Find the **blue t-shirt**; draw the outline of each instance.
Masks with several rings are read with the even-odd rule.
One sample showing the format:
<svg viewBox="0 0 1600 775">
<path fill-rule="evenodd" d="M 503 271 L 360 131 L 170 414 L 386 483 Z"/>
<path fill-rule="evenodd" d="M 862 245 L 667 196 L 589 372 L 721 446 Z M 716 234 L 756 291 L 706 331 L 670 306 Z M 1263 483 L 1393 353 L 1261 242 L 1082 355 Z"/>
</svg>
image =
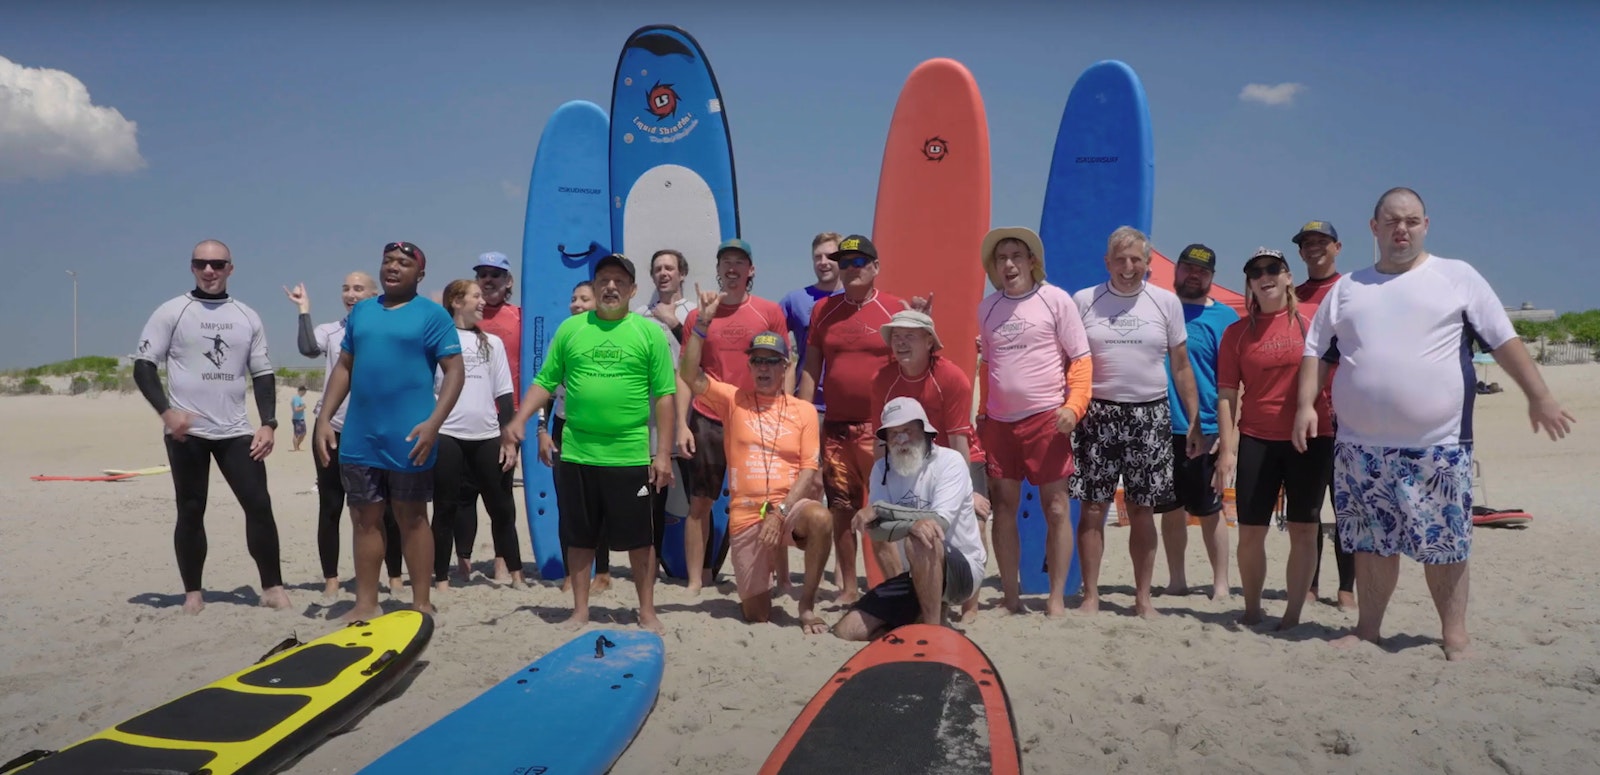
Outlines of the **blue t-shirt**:
<svg viewBox="0 0 1600 775">
<path fill-rule="evenodd" d="M 435 463 L 437 446 L 422 465 L 413 465 L 408 458 L 415 441 L 405 440 L 414 427 L 426 420 L 435 411 L 434 373 L 440 359 L 462 353 L 452 317 L 438 303 L 420 296 L 400 306 L 386 309 L 381 295 L 355 304 L 346 321 L 342 350 L 353 357 L 349 396 L 339 450 L 340 462 L 399 472 L 429 471 Z"/>
<path fill-rule="evenodd" d="M 779 305 L 785 317 L 788 330 L 794 335 L 796 343 L 795 353 L 798 364 L 803 367 L 809 326 L 812 312 L 817 302 L 823 299 L 843 292 L 842 282 L 840 288 L 831 292 L 823 291 L 812 285 L 790 292 L 780 300 Z M 819 379 L 813 401 L 818 411 L 822 412 L 825 408 L 822 387 L 822 380 Z"/>
<path fill-rule="evenodd" d="M 291 398 L 292 420 L 304 420 L 304 416 L 305 402 L 301 396 L 296 395 Z"/>
<path fill-rule="evenodd" d="M 1236 312 L 1226 304 L 1213 300 L 1210 305 L 1183 303 L 1188 340 L 1187 344 L 1188 354 L 1195 380 L 1200 407 L 1201 431 L 1209 436 L 1219 433 L 1217 417 L 1217 371 L 1218 349 L 1225 329 L 1240 318 Z M 1174 435 L 1186 435 L 1189 429 L 1187 416 L 1183 410 L 1171 372 L 1169 356 L 1168 372 L 1169 400 Z"/>
</svg>

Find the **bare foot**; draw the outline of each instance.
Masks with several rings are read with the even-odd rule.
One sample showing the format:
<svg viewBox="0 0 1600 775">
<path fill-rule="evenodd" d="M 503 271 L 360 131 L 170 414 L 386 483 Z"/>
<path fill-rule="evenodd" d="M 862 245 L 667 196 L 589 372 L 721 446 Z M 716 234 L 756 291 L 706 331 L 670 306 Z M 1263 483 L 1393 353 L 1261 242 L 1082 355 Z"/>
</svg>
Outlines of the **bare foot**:
<svg viewBox="0 0 1600 775">
<path fill-rule="evenodd" d="M 703 587 L 699 584 L 691 581 L 686 586 L 687 593 L 692 596 L 700 596 Z"/>
<path fill-rule="evenodd" d="M 1364 643 L 1369 643 L 1378 644 L 1381 639 L 1377 638 L 1365 638 L 1353 632 L 1352 633 L 1331 641 L 1330 646 L 1337 649 L 1346 650 L 1354 648 Z"/>
<path fill-rule="evenodd" d="M 340 593 L 340 580 L 336 577 L 326 579 L 322 594 L 324 598 L 334 598 Z"/>
<path fill-rule="evenodd" d="M 357 606 L 344 615 L 340 617 L 339 621 L 347 623 L 370 620 L 383 615 L 382 609 L 376 605 L 369 608 L 365 608 Z"/>
<path fill-rule="evenodd" d="M 597 574 L 594 578 L 591 584 L 591 594 L 600 594 L 610 589 L 612 584 L 612 577 L 608 574 Z"/>
<path fill-rule="evenodd" d="M 976 620 L 979 611 L 977 595 L 975 595 L 963 604 L 956 621 L 966 624 L 969 624 Z"/>
<path fill-rule="evenodd" d="M 860 599 L 860 593 L 853 588 L 836 591 L 832 601 L 840 605 L 852 605 Z"/>
<path fill-rule="evenodd" d="M 1099 613 L 1099 599 L 1097 595 L 1090 594 L 1084 597 L 1079 606 L 1075 609 L 1075 613 L 1082 615 L 1093 615 Z"/>
<path fill-rule="evenodd" d="M 288 608 L 291 604 L 285 589 L 281 586 L 277 586 L 262 591 L 260 605 L 277 610 L 283 610 Z"/>
<path fill-rule="evenodd" d="M 1158 618 L 1163 614 L 1154 607 L 1153 603 L 1136 603 L 1135 608 L 1135 614 L 1139 617 L 1148 620 L 1153 620 Z"/>
<path fill-rule="evenodd" d="M 1300 625 L 1300 621 L 1298 616 L 1293 617 L 1287 616 L 1283 616 L 1275 629 L 1280 632 L 1287 631 Z"/>
<path fill-rule="evenodd" d="M 1158 596 L 1187 596 L 1192 593 L 1187 583 L 1183 581 L 1175 580 L 1166 587 L 1153 590 L 1152 594 Z"/>
<path fill-rule="evenodd" d="M 1053 594 L 1047 600 L 1046 609 L 1045 614 L 1047 618 L 1054 619 L 1060 618 L 1064 616 L 1066 612 L 1066 608 L 1064 598 L 1058 594 Z"/>
<path fill-rule="evenodd" d="M 1252 611 L 1247 609 L 1238 619 L 1239 623 L 1246 626 L 1254 626 L 1260 624 L 1264 618 L 1263 612 L 1259 610 Z"/>
<path fill-rule="evenodd" d="M 462 557 L 458 557 L 458 561 L 457 570 L 463 579 L 470 579 L 473 571 L 469 559 Z"/>
<path fill-rule="evenodd" d="M 772 590 L 773 596 L 782 596 L 788 594 L 792 588 L 792 584 L 787 578 L 779 577 L 775 582 Z"/>
<path fill-rule="evenodd" d="M 1351 612 L 1357 610 L 1357 602 L 1353 592 L 1339 591 L 1337 599 L 1337 607 L 1342 612 Z"/>
<path fill-rule="evenodd" d="M 648 612 L 642 611 L 640 613 L 639 626 L 643 629 L 653 632 L 659 635 L 665 633 L 665 626 L 653 611 Z"/>
<path fill-rule="evenodd" d="M 1231 595 L 1231 590 L 1226 584 L 1218 586 L 1214 586 L 1209 595 L 1210 599 L 1217 601 L 1225 601 L 1229 599 Z"/>
<path fill-rule="evenodd" d="M 450 587 L 449 579 L 434 581 L 433 590 L 441 592 L 448 591 Z"/>
<path fill-rule="evenodd" d="M 1013 614 L 1026 614 L 1026 609 L 1019 596 L 1006 596 L 1002 598 L 1001 607 L 1005 610 Z"/>
<path fill-rule="evenodd" d="M 827 633 L 829 629 L 823 620 L 816 614 L 812 611 L 801 611 L 799 617 L 803 633 L 807 635 L 818 635 Z"/>
<path fill-rule="evenodd" d="M 205 605 L 202 598 L 202 592 L 198 590 L 185 593 L 185 601 L 182 607 L 183 613 L 191 615 L 197 614 L 203 609 Z"/>
<path fill-rule="evenodd" d="M 563 593 L 570 593 L 572 581 L 570 575 L 564 577 L 560 588 Z"/>
<path fill-rule="evenodd" d="M 1447 642 L 1443 647 L 1447 661 L 1455 662 L 1458 661 L 1470 661 L 1474 656 L 1470 646 L 1470 640 L 1461 643 L 1453 645 Z"/>
<path fill-rule="evenodd" d="M 1307 592 L 1305 601 L 1309 603 L 1316 603 L 1319 599 L 1317 590 L 1313 588 Z"/>
<path fill-rule="evenodd" d="M 569 617 L 558 624 L 557 626 L 563 629 L 572 630 L 580 629 L 589 623 L 589 619 L 587 611 L 581 613 L 574 611 Z"/>
<path fill-rule="evenodd" d="M 404 581 L 402 577 L 390 577 L 388 584 L 388 590 L 391 595 L 396 595 L 404 588 Z"/>
<path fill-rule="evenodd" d="M 431 616 L 437 616 L 439 612 L 437 608 L 430 603 L 425 604 L 413 604 L 412 609 L 421 613 L 429 614 Z"/>
</svg>

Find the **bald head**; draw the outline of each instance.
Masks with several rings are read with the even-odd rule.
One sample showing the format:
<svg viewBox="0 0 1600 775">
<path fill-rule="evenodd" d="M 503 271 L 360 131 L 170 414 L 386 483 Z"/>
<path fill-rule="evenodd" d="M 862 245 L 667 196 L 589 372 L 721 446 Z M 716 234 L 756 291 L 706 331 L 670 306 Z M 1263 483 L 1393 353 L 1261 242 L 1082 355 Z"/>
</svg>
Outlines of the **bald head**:
<svg viewBox="0 0 1600 775">
<path fill-rule="evenodd" d="M 1373 218 L 1378 219 L 1386 203 L 1393 197 L 1407 197 L 1415 202 L 1419 210 L 1425 215 L 1425 205 L 1418 193 L 1407 187 L 1394 187 L 1385 192 L 1380 198 L 1375 206 Z"/>
<path fill-rule="evenodd" d="M 192 259 L 218 259 L 231 260 L 231 253 L 229 249 L 223 242 L 213 239 L 206 239 L 197 244 L 192 253 Z"/>
</svg>

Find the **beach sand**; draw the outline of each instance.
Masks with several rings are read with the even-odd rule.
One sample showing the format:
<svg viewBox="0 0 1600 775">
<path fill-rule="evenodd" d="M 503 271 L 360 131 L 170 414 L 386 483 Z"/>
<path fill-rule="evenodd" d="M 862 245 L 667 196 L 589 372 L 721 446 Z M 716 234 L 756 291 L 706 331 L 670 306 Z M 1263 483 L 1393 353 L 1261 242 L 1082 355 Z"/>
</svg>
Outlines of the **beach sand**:
<svg viewBox="0 0 1600 775">
<path fill-rule="evenodd" d="M 1536 516 L 1526 531 L 1478 529 L 1475 536 L 1470 624 L 1478 659 L 1446 664 L 1421 568 L 1405 560 L 1385 626 L 1389 647 L 1336 651 L 1325 641 L 1355 621 L 1328 604 L 1308 606 L 1303 626 L 1283 636 L 1270 631 L 1281 609 L 1286 533 L 1270 534 L 1267 624 L 1251 629 L 1235 624 L 1241 599 L 1219 604 L 1200 596 L 1156 599 L 1165 616 L 1152 622 L 1134 618 L 1126 529 L 1109 528 L 1102 615 L 1047 622 L 1038 597 L 1031 615 L 1013 617 L 989 608 L 999 596 L 992 577 L 982 596 L 986 610 L 966 631 L 994 660 L 1008 689 L 1028 772 L 1441 772 L 1572 773 L 1600 771 L 1600 603 L 1600 531 L 1593 514 L 1600 491 L 1600 365 L 1547 368 L 1545 377 L 1582 424 L 1560 444 L 1530 433 L 1524 400 L 1503 372 L 1495 376 L 1509 392 L 1478 398 L 1478 454 L 1488 506 L 1521 506 Z M 87 474 L 165 464 L 158 421 L 138 395 L 0 399 L 6 451 L 0 455 L 0 611 L 0 761 L 34 748 L 61 747 L 246 666 L 291 633 L 305 641 L 332 630 L 352 599 L 321 608 L 311 452 L 291 453 L 287 426 L 267 463 L 293 607 L 284 613 L 255 608 L 257 576 L 245 549 L 241 514 L 219 474 L 211 478 L 207 609 L 197 618 L 180 614 L 182 591 L 172 553 L 173 492 L 167 475 L 114 483 L 33 483 L 30 474 Z M 747 773 L 755 771 L 806 701 L 858 647 L 829 637 L 805 637 L 792 625 L 793 599 L 779 600 L 785 626 L 742 624 L 730 586 L 691 600 L 677 584 L 661 584 L 656 595 L 666 626 L 666 674 L 657 706 L 614 773 Z M 513 591 L 477 579 L 438 598 L 443 617 L 415 681 L 348 731 L 322 743 L 288 772 L 350 773 L 573 635 L 550 625 L 571 602 L 552 585 Z M 631 625 L 632 586 L 623 580 L 596 601 L 595 621 Z M 1191 530 L 1187 572 L 1192 582 L 1210 578 L 1196 528 Z M 1323 594 L 1336 588 L 1331 546 L 1324 561 Z M 486 518 L 474 558 L 492 559 Z M 539 719 L 530 715 L 505 719 L 508 736 Z M 348 527 L 341 568 L 350 573 Z M 1167 581 L 1162 559 L 1155 582 Z"/>
</svg>

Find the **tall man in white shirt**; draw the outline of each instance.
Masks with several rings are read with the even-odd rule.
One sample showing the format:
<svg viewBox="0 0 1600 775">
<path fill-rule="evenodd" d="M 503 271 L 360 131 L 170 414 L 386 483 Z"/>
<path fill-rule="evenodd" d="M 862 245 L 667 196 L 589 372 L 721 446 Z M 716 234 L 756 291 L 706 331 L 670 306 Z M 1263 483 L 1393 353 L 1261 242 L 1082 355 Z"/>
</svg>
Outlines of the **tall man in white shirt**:
<svg viewBox="0 0 1600 775">
<path fill-rule="evenodd" d="M 1086 416 L 1076 429 L 1074 444 L 1078 466 L 1070 481 L 1071 495 L 1082 503 L 1078 536 L 1085 596 L 1078 611 L 1091 614 L 1099 611 L 1098 580 L 1103 551 L 1105 518 L 1120 478 L 1124 488 L 1136 589 L 1135 612 L 1146 619 L 1158 615 L 1150 595 L 1158 541 L 1154 521 L 1154 508 L 1175 499 L 1172 427 L 1168 397 L 1168 360 L 1170 356 L 1171 376 L 1187 419 L 1186 450 L 1190 458 L 1205 452 L 1195 380 L 1187 350 L 1187 329 L 1181 302 L 1173 292 L 1146 283 L 1151 247 L 1147 237 L 1135 228 L 1122 226 L 1110 235 L 1106 257 L 1109 281 L 1077 292 L 1073 297 L 1081 313 L 1093 360 L 1093 396 Z"/>
<path fill-rule="evenodd" d="M 1469 263 L 1429 254 L 1423 246 L 1429 223 L 1422 200 L 1411 188 L 1394 188 L 1378 199 L 1370 227 L 1378 243 L 1379 263 L 1341 277 L 1321 303 L 1308 331 L 1301 369 L 1293 442 L 1303 452 L 1318 423 L 1313 403 L 1327 372 L 1325 357 L 1338 358 L 1331 394 L 1339 425 L 1334 454 L 1334 504 L 1340 543 L 1355 556 L 1359 618 L 1353 633 L 1333 642 L 1341 649 L 1380 640 L 1381 623 L 1397 581 L 1400 553 L 1421 562 L 1442 625 L 1442 643 L 1446 658 L 1453 661 L 1469 656 L 1470 640 L 1466 628 L 1471 538 L 1472 410 L 1476 387 L 1470 362 L 1474 341 L 1487 350 L 1527 395 L 1531 425 L 1556 440 L 1565 436 L 1574 421 L 1549 391 L 1494 291 Z"/>
</svg>

